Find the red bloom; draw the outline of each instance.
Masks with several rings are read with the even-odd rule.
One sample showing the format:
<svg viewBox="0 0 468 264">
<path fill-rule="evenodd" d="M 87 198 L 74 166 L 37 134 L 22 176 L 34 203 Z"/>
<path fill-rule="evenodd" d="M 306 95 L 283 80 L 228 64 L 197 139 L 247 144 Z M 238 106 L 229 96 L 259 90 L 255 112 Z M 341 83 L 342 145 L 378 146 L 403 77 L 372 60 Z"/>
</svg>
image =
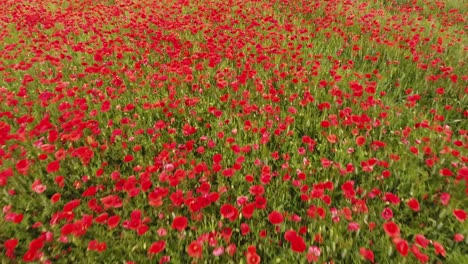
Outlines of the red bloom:
<svg viewBox="0 0 468 264">
<path fill-rule="evenodd" d="M 407 256 L 409 249 L 409 245 L 407 241 L 403 239 L 399 238 L 395 238 L 394 240 L 393 238 L 393 242 L 395 246 L 399 252 L 402 256 Z"/>
<path fill-rule="evenodd" d="M 60 200 L 61 196 L 61 194 L 59 193 L 55 193 L 51 198 L 51 202 L 55 204 L 56 203 Z"/>
<path fill-rule="evenodd" d="M 346 230 L 351 231 L 357 231 L 361 228 L 360 227 L 359 223 L 353 222 L 352 222 L 348 224 L 348 229 Z"/>
<path fill-rule="evenodd" d="M 213 162 L 215 163 L 219 163 L 221 162 L 223 157 L 222 156 L 221 154 L 215 154 L 213 157 Z"/>
<path fill-rule="evenodd" d="M 108 224 L 109 229 L 113 229 L 114 228 L 119 224 L 120 220 L 120 216 L 116 215 L 109 217 L 107 221 L 107 226 Z"/>
<path fill-rule="evenodd" d="M 389 208 L 384 208 L 384 209 L 381 214 L 381 217 L 386 220 L 388 221 L 389 220 L 393 217 L 393 211 Z"/>
<path fill-rule="evenodd" d="M 228 177 L 228 178 L 233 176 L 234 174 L 234 170 L 230 168 L 225 168 L 227 169 L 224 169 L 222 173 L 224 175 L 222 176 Z"/>
<path fill-rule="evenodd" d="M 29 244 L 29 250 L 32 251 L 36 252 L 43 248 L 44 246 L 45 237 L 39 237 L 39 238 L 32 240 Z"/>
<path fill-rule="evenodd" d="M 417 234 L 414 239 L 417 244 L 424 248 L 428 248 L 426 247 L 428 246 L 430 242 L 424 235 L 418 234 Z"/>
<path fill-rule="evenodd" d="M 366 138 L 362 136 L 358 136 L 356 139 L 356 144 L 359 146 L 361 146 L 365 144 L 366 140 Z"/>
<path fill-rule="evenodd" d="M 16 169 L 17 169 L 19 173 L 24 175 L 27 174 L 30 164 L 31 163 L 27 160 L 19 160 L 16 165 Z"/>
<path fill-rule="evenodd" d="M 172 228 L 177 230 L 180 231 L 184 230 L 187 226 L 188 225 L 188 221 L 186 217 L 180 216 L 176 216 L 178 217 L 175 217 L 172 224 Z"/>
<path fill-rule="evenodd" d="M 250 232 L 250 228 L 248 224 L 246 223 L 242 223 L 240 226 L 241 233 L 244 237 L 246 235 Z"/>
<path fill-rule="evenodd" d="M 92 251 L 96 251 L 101 252 L 105 251 L 107 247 L 107 244 L 104 242 L 98 242 L 97 240 L 93 240 L 89 242 L 88 246 L 88 250 Z"/>
<path fill-rule="evenodd" d="M 260 256 L 256 253 L 254 253 L 248 252 L 246 255 L 247 264 L 258 264 L 262 261 L 261 260 Z"/>
<path fill-rule="evenodd" d="M 446 206 L 446 204 L 447 206 L 449 202 L 451 197 L 449 193 L 442 193 L 440 196 L 440 200 L 442 204 Z"/>
<path fill-rule="evenodd" d="M 295 252 L 301 253 L 305 251 L 306 249 L 306 245 L 303 238 L 300 236 L 296 236 L 291 242 L 291 249 Z"/>
<path fill-rule="evenodd" d="M 453 212 L 454 216 L 456 217 L 458 221 L 463 222 L 464 222 L 467 217 L 467 213 L 464 210 L 460 209 L 454 209 Z"/>
<path fill-rule="evenodd" d="M 103 252 L 107 249 L 107 245 L 106 242 L 100 242 L 102 243 L 98 243 L 97 246 L 96 250 L 99 252 Z"/>
<path fill-rule="evenodd" d="M 297 235 L 297 233 L 293 230 L 289 230 L 285 232 L 284 237 L 286 241 L 291 242 L 292 242 L 292 241 Z"/>
<path fill-rule="evenodd" d="M 124 162 L 127 162 L 125 163 L 133 161 L 133 156 L 131 155 L 126 155 L 124 159 Z"/>
<path fill-rule="evenodd" d="M 227 246 L 225 251 L 232 257 L 232 255 L 233 257 L 237 249 L 237 246 L 234 244 L 232 243 Z"/>
<path fill-rule="evenodd" d="M 81 201 L 78 199 L 74 199 L 76 200 L 73 200 L 64 205 L 63 210 L 64 212 L 68 212 L 72 211 L 77 207 L 80 205 Z"/>
<path fill-rule="evenodd" d="M 341 188 L 343 192 L 345 197 L 349 199 L 349 198 L 353 198 L 355 195 L 354 185 L 354 181 L 348 181 L 342 184 Z"/>
<path fill-rule="evenodd" d="M 234 221 L 237 219 L 238 215 L 238 210 L 233 205 L 229 204 L 223 204 L 225 205 L 221 206 L 220 210 L 222 217 L 223 217 L 230 220 L 230 221 Z"/>
<path fill-rule="evenodd" d="M 265 209 L 267 204 L 267 199 L 265 197 L 261 196 L 256 196 L 255 199 L 255 205 L 256 209 Z"/>
<path fill-rule="evenodd" d="M 95 222 L 100 223 L 104 223 L 108 218 L 108 213 L 103 213 L 101 214 L 95 218 Z"/>
<path fill-rule="evenodd" d="M 386 193 L 385 196 L 384 200 L 390 202 L 394 204 L 399 204 L 400 202 L 400 198 L 396 195 L 392 193 Z"/>
<path fill-rule="evenodd" d="M 59 161 L 55 160 L 57 161 L 50 162 L 47 167 L 47 172 L 50 173 L 56 172 L 60 169 L 60 165 Z"/>
<path fill-rule="evenodd" d="M 458 233 L 454 235 L 454 241 L 456 242 L 460 242 L 464 240 L 464 236 L 462 234 Z"/>
<path fill-rule="evenodd" d="M 411 198 L 407 203 L 407 204 L 412 210 L 416 212 L 420 211 L 420 206 L 419 202 L 414 198 Z"/>
<path fill-rule="evenodd" d="M 72 233 L 73 231 L 74 225 L 70 223 L 68 223 L 63 226 L 62 226 L 61 230 L 61 234 L 62 236 L 66 236 Z"/>
<path fill-rule="evenodd" d="M 230 240 L 232 235 L 232 228 L 228 227 L 224 227 L 221 232 L 220 234 L 223 239 L 224 239 L 226 243 L 229 243 Z"/>
<path fill-rule="evenodd" d="M 202 244 L 198 241 L 194 241 L 188 246 L 187 251 L 188 255 L 194 258 L 200 258 L 202 257 L 203 249 Z"/>
<path fill-rule="evenodd" d="M 44 185 L 43 185 L 40 179 L 36 180 L 35 180 L 31 186 L 32 190 L 37 193 L 40 194 L 41 194 L 48 188 Z"/>
<path fill-rule="evenodd" d="M 291 243 L 291 248 L 294 252 L 298 252 L 300 253 L 305 251 L 306 247 L 306 245 L 303 238 L 296 233 L 296 231 L 292 230 L 290 230 L 285 232 L 284 237 L 287 241 Z"/>
<path fill-rule="evenodd" d="M 95 195 L 97 191 L 97 187 L 95 186 L 91 186 L 83 192 L 81 196 L 84 197 L 90 197 Z"/>
<path fill-rule="evenodd" d="M 249 188 L 249 193 L 255 196 L 263 195 L 265 191 L 265 189 L 263 185 L 254 185 Z"/>
<path fill-rule="evenodd" d="M 268 218 L 271 224 L 276 225 L 276 224 L 280 224 L 284 221 L 284 217 L 283 216 L 280 212 L 276 211 L 274 211 L 270 213 Z"/>
<path fill-rule="evenodd" d="M 149 249 L 148 250 L 148 254 L 157 254 L 161 252 L 165 249 L 166 243 L 165 241 L 159 241 L 152 243 Z"/>
<path fill-rule="evenodd" d="M 414 255 L 420 262 L 421 263 L 427 263 L 425 262 L 429 261 L 429 257 L 425 254 L 420 251 L 418 246 L 414 245 L 411 247 L 411 251 Z"/>
<path fill-rule="evenodd" d="M 361 256 L 362 256 L 366 259 L 370 261 L 372 262 L 370 263 L 374 263 L 374 254 L 372 250 L 371 249 L 367 249 L 362 247 L 361 246 L 360 251 Z"/>
<path fill-rule="evenodd" d="M 436 252 L 436 255 L 440 255 L 445 257 L 446 256 L 446 252 L 444 248 L 441 244 L 437 242 L 433 242 L 433 245 Z"/>
<path fill-rule="evenodd" d="M 14 250 L 18 244 L 18 239 L 10 239 L 4 242 L 4 246 L 6 250 Z"/>
<path fill-rule="evenodd" d="M 398 237 L 400 234 L 400 230 L 397 224 L 393 222 L 388 222 L 383 225 L 384 230 L 388 236 L 393 237 Z"/>
<path fill-rule="evenodd" d="M 23 255 L 23 259 L 21 259 L 25 262 L 29 262 L 33 261 L 37 259 L 38 252 L 29 250 Z"/>
</svg>

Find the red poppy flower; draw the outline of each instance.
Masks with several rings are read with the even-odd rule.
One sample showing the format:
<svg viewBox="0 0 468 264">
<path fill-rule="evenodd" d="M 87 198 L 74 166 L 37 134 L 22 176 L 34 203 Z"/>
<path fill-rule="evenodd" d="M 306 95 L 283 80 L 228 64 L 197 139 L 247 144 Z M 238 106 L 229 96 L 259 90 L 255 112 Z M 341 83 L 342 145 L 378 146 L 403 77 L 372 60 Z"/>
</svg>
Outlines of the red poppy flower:
<svg viewBox="0 0 468 264">
<path fill-rule="evenodd" d="M 4 246 L 6 250 L 6 256 L 9 258 L 13 259 L 15 257 L 14 252 L 15 249 L 18 244 L 18 239 L 10 239 L 4 242 Z"/>
<path fill-rule="evenodd" d="M 413 245 L 411 248 L 411 251 L 414 255 L 421 263 L 425 263 L 429 261 L 429 256 L 425 254 L 420 251 L 418 246 L 417 245 Z"/>
<path fill-rule="evenodd" d="M 455 234 L 453 239 L 454 239 L 455 242 L 460 242 L 464 240 L 464 236 L 462 234 L 458 233 L 456 234 Z"/>
<path fill-rule="evenodd" d="M 256 196 L 255 199 L 255 205 L 256 209 L 265 209 L 267 205 L 267 199 L 265 197 L 261 196 Z"/>
<path fill-rule="evenodd" d="M 372 262 L 370 263 L 374 263 L 374 254 L 372 250 L 371 249 L 367 249 L 362 247 L 361 246 L 360 251 L 361 256 L 370 261 Z"/>
<path fill-rule="evenodd" d="M 4 246 L 6 250 L 14 250 L 18 244 L 18 239 L 10 239 L 4 242 Z"/>
<path fill-rule="evenodd" d="M 400 235 L 400 230 L 397 224 L 393 222 L 388 222 L 383 225 L 384 230 L 388 236 L 392 237 L 396 237 Z"/>
<path fill-rule="evenodd" d="M 258 264 L 262 261 L 261 260 L 260 256 L 256 253 L 253 253 L 249 252 L 246 254 L 246 258 L 247 264 Z"/>
<path fill-rule="evenodd" d="M 359 146 L 361 146 L 365 144 L 366 140 L 367 139 L 363 136 L 358 136 L 356 139 L 356 144 Z"/>
<path fill-rule="evenodd" d="M 43 185 L 40 179 L 36 180 L 35 180 L 31 186 L 32 190 L 37 193 L 40 194 L 41 194 L 48 188 L 44 185 Z"/>
<path fill-rule="evenodd" d="M 124 158 L 124 162 L 127 162 L 125 163 L 133 161 L 133 159 L 134 159 L 132 155 L 126 155 Z"/>
<path fill-rule="evenodd" d="M 113 229 L 114 228 L 119 224 L 120 220 L 120 216 L 116 215 L 112 216 L 107 219 L 107 224 L 109 228 L 109 229 Z"/>
<path fill-rule="evenodd" d="M 88 246 L 88 250 L 93 251 L 95 251 L 97 248 L 99 242 L 96 240 L 91 240 L 90 242 L 89 240 Z"/>
<path fill-rule="evenodd" d="M 458 221 L 463 222 L 464 222 L 467 217 L 467 213 L 464 210 L 460 209 L 454 209 L 453 212 L 454 215 Z"/>
<path fill-rule="evenodd" d="M 386 193 L 385 196 L 384 200 L 390 202 L 394 204 L 399 204 L 400 202 L 400 198 L 396 195 L 392 193 Z"/>
<path fill-rule="evenodd" d="M 186 217 L 180 216 L 176 216 L 178 217 L 175 217 L 172 224 L 172 228 L 177 230 L 180 231 L 184 230 L 187 226 L 188 225 L 188 221 Z"/>
<path fill-rule="evenodd" d="M 446 252 L 443 246 L 439 243 L 434 241 L 433 243 L 432 243 L 436 252 L 436 255 L 440 255 L 444 257 L 446 256 Z"/>
<path fill-rule="evenodd" d="M 104 252 L 107 248 L 107 243 L 105 242 L 101 242 L 97 244 L 96 250 L 99 252 Z"/>
<path fill-rule="evenodd" d="M 23 261 L 26 262 L 31 262 L 37 259 L 38 252 L 29 250 L 23 255 Z"/>
<path fill-rule="evenodd" d="M 95 218 L 95 222 L 100 223 L 104 223 L 108 218 L 108 213 L 103 213 L 101 214 Z"/>
<path fill-rule="evenodd" d="M 55 160 L 57 161 L 50 162 L 47 167 L 47 172 L 50 173 L 56 172 L 60 169 L 60 165 L 59 161 Z"/>
<path fill-rule="evenodd" d="M 346 198 L 351 198 L 355 196 L 354 183 L 354 181 L 346 181 L 341 187 L 342 190 Z"/>
<path fill-rule="evenodd" d="M 351 231 L 357 231 L 361 228 L 360 227 L 359 223 L 353 222 L 352 222 L 348 224 L 348 229 L 346 230 Z"/>
<path fill-rule="evenodd" d="M 203 251 L 203 247 L 201 243 L 198 241 L 193 241 L 187 248 L 187 252 L 189 255 L 190 256 L 194 258 L 201 258 L 202 256 Z"/>
<path fill-rule="evenodd" d="M 91 186 L 83 192 L 81 196 L 84 197 L 90 197 L 95 195 L 97 191 L 97 187 L 95 186 Z"/>
<path fill-rule="evenodd" d="M 241 233 L 244 237 L 246 235 L 250 232 L 250 228 L 248 224 L 246 223 L 242 223 L 240 226 Z"/>
<path fill-rule="evenodd" d="M 238 216 L 238 210 L 233 205 L 229 204 L 224 204 L 220 209 L 221 215 L 225 218 L 231 221 L 235 221 Z"/>
<path fill-rule="evenodd" d="M 244 218 L 249 219 L 251 218 L 255 209 L 255 203 L 247 203 L 242 209 L 242 214 Z"/>
<path fill-rule="evenodd" d="M 21 160 L 17 162 L 16 167 L 16 168 L 20 174 L 24 175 L 27 174 L 29 168 L 30 162 L 27 160 Z"/>
<path fill-rule="evenodd" d="M 388 221 L 389 220 L 393 217 L 393 211 L 389 208 L 384 208 L 384 209 L 381 214 L 381 217 L 386 220 Z"/>
<path fill-rule="evenodd" d="M 39 237 L 39 238 L 32 240 L 29 244 L 29 250 L 32 251 L 36 252 L 43 248 L 44 247 L 45 237 Z"/>
<path fill-rule="evenodd" d="M 287 241 L 291 243 L 291 248 L 294 252 L 298 252 L 300 253 L 306 250 L 306 245 L 303 238 L 296 233 L 296 231 L 292 230 L 290 230 L 285 232 L 284 237 Z"/>
<path fill-rule="evenodd" d="M 140 235 L 140 236 L 144 234 L 149 230 L 149 226 L 145 225 L 142 225 L 138 226 L 136 230 L 138 235 Z"/>
<path fill-rule="evenodd" d="M 249 188 L 249 193 L 255 196 L 263 195 L 265 191 L 265 190 L 264 186 L 260 185 L 254 185 Z"/>
<path fill-rule="evenodd" d="M 399 238 L 395 238 L 394 240 L 393 238 L 393 242 L 399 253 L 403 256 L 407 256 L 409 249 L 409 245 L 407 241 L 403 239 Z"/>
<path fill-rule="evenodd" d="M 426 247 L 428 246 L 430 242 L 425 236 L 421 234 L 417 234 L 414 239 L 417 244 L 424 248 L 428 248 Z"/>
<path fill-rule="evenodd" d="M 292 241 L 297 235 L 296 231 L 292 230 L 289 230 L 285 232 L 284 237 L 286 241 L 291 242 L 292 242 Z"/>
<path fill-rule="evenodd" d="M 232 243 L 228 245 L 225 250 L 231 257 L 234 256 L 235 253 L 237 249 L 237 246 L 234 244 Z"/>
<path fill-rule="evenodd" d="M 215 154 L 213 157 L 213 162 L 215 163 L 219 163 L 221 162 L 223 157 L 222 156 L 221 154 Z"/>
<path fill-rule="evenodd" d="M 233 232 L 232 228 L 228 227 L 224 227 L 221 232 L 220 234 L 223 239 L 224 239 L 226 243 L 229 243 L 230 240 Z"/>
<path fill-rule="evenodd" d="M 283 216 L 280 212 L 276 211 L 274 211 L 270 213 L 268 218 L 271 224 L 276 225 L 276 224 L 280 224 L 284 221 L 284 217 Z"/>
<path fill-rule="evenodd" d="M 440 200 L 442 204 L 446 206 L 446 204 L 447 206 L 449 202 L 451 197 L 449 193 L 442 193 L 440 196 Z"/>
<path fill-rule="evenodd" d="M 414 198 L 411 198 L 407 203 L 407 204 L 412 210 L 416 212 L 420 211 L 420 206 L 419 202 Z"/>
<path fill-rule="evenodd" d="M 157 254 L 161 252 L 165 249 L 166 243 L 165 241 L 159 241 L 152 243 L 149 249 L 148 250 L 148 254 Z"/>
<path fill-rule="evenodd" d="M 291 249 L 295 252 L 301 253 L 305 251 L 306 249 L 306 245 L 303 238 L 300 236 L 295 236 L 291 242 Z"/>
<path fill-rule="evenodd" d="M 65 212 L 69 212 L 73 210 L 80 205 L 81 201 L 78 199 L 74 199 L 76 200 L 73 200 L 64 205 L 63 210 Z"/>
<path fill-rule="evenodd" d="M 228 177 L 228 178 L 233 176 L 234 174 L 234 170 L 230 168 L 225 168 L 227 169 L 224 169 L 222 173 L 224 175 L 222 176 Z"/>
</svg>

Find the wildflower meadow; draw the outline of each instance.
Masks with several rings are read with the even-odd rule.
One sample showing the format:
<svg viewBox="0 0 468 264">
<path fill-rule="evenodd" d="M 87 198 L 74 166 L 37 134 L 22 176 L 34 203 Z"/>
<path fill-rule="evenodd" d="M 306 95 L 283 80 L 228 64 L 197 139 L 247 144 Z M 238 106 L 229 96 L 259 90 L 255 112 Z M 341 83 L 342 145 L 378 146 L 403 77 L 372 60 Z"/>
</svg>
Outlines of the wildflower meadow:
<svg viewBox="0 0 468 264">
<path fill-rule="evenodd" d="M 463 0 L 49 0 L 1 0 L 0 5 L 0 223 L 0 263 L 112 263 L 133 264 L 156 263 L 451 263 L 468 264 L 468 3 Z"/>
</svg>

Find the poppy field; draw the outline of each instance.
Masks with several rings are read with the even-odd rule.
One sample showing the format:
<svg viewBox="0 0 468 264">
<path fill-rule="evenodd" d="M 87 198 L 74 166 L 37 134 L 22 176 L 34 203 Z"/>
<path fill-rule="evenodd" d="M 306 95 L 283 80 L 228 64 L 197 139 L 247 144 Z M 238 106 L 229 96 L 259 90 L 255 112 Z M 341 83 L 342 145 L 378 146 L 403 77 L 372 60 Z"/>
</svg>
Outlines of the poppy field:
<svg viewBox="0 0 468 264">
<path fill-rule="evenodd" d="M 9 263 L 325 263 L 468 263 L 468 5 L 462 0 L 441 1 L 429 0 L 122 0 L 4 0 L 0 2 L 0 211 L 0 263 Z"/>
</svg>

